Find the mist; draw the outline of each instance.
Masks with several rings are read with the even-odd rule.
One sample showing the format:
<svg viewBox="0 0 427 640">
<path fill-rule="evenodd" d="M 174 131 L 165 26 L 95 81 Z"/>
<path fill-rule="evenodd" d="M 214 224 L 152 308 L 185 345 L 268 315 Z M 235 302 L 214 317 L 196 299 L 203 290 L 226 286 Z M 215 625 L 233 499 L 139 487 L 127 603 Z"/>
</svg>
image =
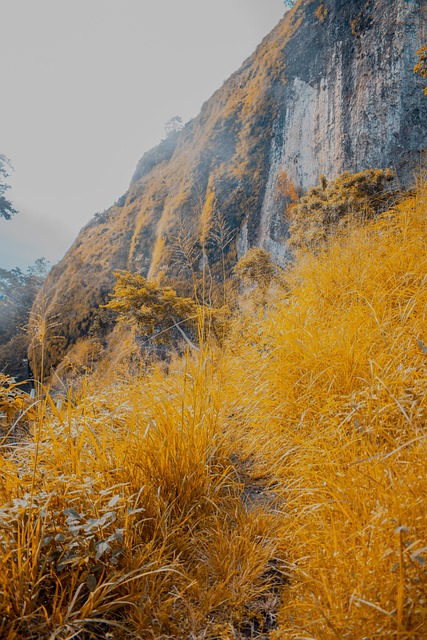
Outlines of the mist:
<svg viewBox="0 0 427 640">
<path fill-rule="evenodd" d="M 11 159 L 16 170 L 9 180 L 11 188 L 7 195 L 20 213 L 10 221 L 0 220 L 0 267 L 26 266 L 42 255 L 55 263 L 70 246 L 80 229 L 96 212 L 104 210 L 125 192 L 139 158 L 163 138 L 165 121 L 178 114 L 186 122 L 198 113 L 202 104 L 244 60 L 278 21 L 285 10 L 282 0 L 220 0 L 214 4 L 204 0 L 154 3 L 137 0 L 97 0 L 60 3 L 55 0 L 2 0 L 2 21 L 0 27 L 1 82 L 4 96 L 0 126 L 1 151 Z"/>
</svg>

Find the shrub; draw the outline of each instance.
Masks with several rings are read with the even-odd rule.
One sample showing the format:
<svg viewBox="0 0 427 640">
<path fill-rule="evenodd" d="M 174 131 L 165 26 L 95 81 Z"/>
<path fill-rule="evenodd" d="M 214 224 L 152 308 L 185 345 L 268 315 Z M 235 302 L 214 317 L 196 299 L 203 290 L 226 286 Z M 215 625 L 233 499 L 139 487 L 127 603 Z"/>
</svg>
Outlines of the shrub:
<svg viewBox="0 0 427 640">
<path fill-rule="evenodd" d="M 398 193 L 394 186 L 395 174 L 391 169 L 370 169 L 354 174 L 344 173 L 330 183 L 322 175 L 320 184 L 310 189 L 291 210 L 292 221 L 290 227 L 290 245 L 295 249 L 320 247 L 324 241 L 340 227 L 346 226 L 355 219 L 360 220 L 370 219 L 389 208 L 396 201 Z"/>
</svg>

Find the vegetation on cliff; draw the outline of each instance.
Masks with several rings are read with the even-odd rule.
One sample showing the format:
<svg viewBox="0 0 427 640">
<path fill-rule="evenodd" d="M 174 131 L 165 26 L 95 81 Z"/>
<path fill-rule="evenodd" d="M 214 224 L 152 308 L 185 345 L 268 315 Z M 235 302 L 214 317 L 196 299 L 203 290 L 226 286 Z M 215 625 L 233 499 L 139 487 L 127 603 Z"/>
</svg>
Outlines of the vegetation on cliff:
<svg viewBox="0 0 427 640">
<path fill-rule="evenodd" d="M 302 0 L 251 58 L 203 108 L 200 115 L 142 158 L 128 193 L 109 210 L 95 217 L 78 237 L 68 259 L 56 266 L 36 301 L 29 324 L 30 350 L 37 379 L 32 395 L 24 394 L 9 376 L 0 373 L 0 638 L 7 640 L 118 640 L 147 638 L 313 640 L 388 638 L 423 640 L 427 634 L 427 446 L 425 428 L 427 417 L 427 286 L 427 176 L 409 193 L 396 190 L 391 170 L 370 170 L 322 181 L 303 196 L 282 166 L 275 184 L 295 253 L 284 269 L 274 264 L 268 251 L 253 245 L 257 232 L 253 212 L 260 213 L 270 174 L 271 142 L 279 113 L 277 97 L 287 81 L 287 54 L 298 53 L 292 40 L 301 25 L 327 33 L 331 11 L 322 3 Z M 373 4 L 369 2 L 341 25 L 360 44 L 373 22 Z M 238 235 L 245 222 L 247 247 L 238 261 Z M 425 78 L 423 51 L 415 71 Z M 2 275 L 19 283 L 22 273 L 9 272 Z"/>
<path fill-rule="evenodd" d="M 127 377 L 124 369 L 83 379 L 78 389 L 52 397 L 40 389 L 27 438 L 12 447 L 14 420 L 3 432 L 0 475 L 0 593 L 0 635 L 7 640 L 32 637 L 42 639 L 159 637 L 231 638 L 264 636 L 286 638 L 389 637 L 422 640 L 427 634 L 426 578 L 427 519 L 426 422 L 427 333 L 425 329 L 427 241 L 427 185 L 422 181 L 411 196 L 374 220 L 355 220 L 337 235 L 331 235 L 320 253 L 306 249 L 269 290 L 267 307 L 242 309 L 220 349 L 215 341 L 200 341 L 200 351 L 191 350 L 166 364 L 142 364 L 141 376 Z"/>
<path fill-rule="evenodd" d="M 427 78 L 427 46 L 420 49 L 417 53 L 419 57 L 419 61 L 414 68 L 414 72 L 419 74 L 423 78 Z M 427 96 L 427 86 L 424 91 Z"/>
<path fill-rule="evenodd" d="M 250 247 L 261 245 L 266 250 L 276 249 L 285 261 L 289 221 L 282 213 L 285 205 L 291 206 L 299 195 L 317 182 L 320 174 L 326 172 L 331 179 L 344 170 L 357 171 L 371 167 L 395 167 L 404 186 L 426 145 L 427 102 L 418 87 L 420 80 L 413 72 L 423 30 L 423 14 L 420 3 L 383 0 L 365 3 L 300 0 L 243 64 L 201 108 L 200 114 L 141 157 L 128 190 L 111 208 L 90 220 L 64 259 L 50 273 L 42 292 L 46 315 L 62 325 L 50 333 L 45 367 L 47 372 L 56 367 L 88 334 L 98 332 L 101 343 L 106 333 L 96 308 L 106 303 L 114 287 L 114 271 L 124 270 L 174 288 L 181 297 L 193 296 L 194 281 L 203 282 L 207 269 L 215 282 L 222 283 L 224 270 L 231 273 L 237 262 Z M 215 228 L 219 219 L 225 223 L 229 241 L 219 238 Z M 215 306 L 223 306 L 224 292 L 217 287 Z"/>
<path fill-rule="evenodd" d="M 371 169 L 353 174 L 346 172 L 330 182 L 322 175 L 320 184 L 308 190 L 291 209 L 290 224 L 290 244 L 295 250 L 303 247 L 313 249 L 320 248 L 328 237 L 355 220 L 370 219 L 391 207 L 397 200 L 399 196 L 394 173 L 391 169 Z"/>
</svg>

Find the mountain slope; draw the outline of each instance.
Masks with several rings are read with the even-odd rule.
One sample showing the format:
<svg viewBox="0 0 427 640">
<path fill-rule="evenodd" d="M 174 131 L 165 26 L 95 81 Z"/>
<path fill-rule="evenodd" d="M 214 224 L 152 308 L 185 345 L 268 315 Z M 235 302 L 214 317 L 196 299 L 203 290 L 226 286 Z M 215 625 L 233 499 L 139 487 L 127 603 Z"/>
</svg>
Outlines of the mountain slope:
<svg viewBox="0 0 427 640">
<path fill-rule="evenodd" d="M 111 209 L 93 219 L 82 231 L 64 259 L 52 270 L 38 303 L 44 301 L 43 316 L 60 323 L 61 339 L 51 339 L 48 366 L 57 364 L 68 346 L 91 329 L 97 305 L 104 301 L 113 284 L 113 270 L 123 268 L 157 277 L 174 277 L 176 269 L 172 240 L 182 228 L 197 237 L 200 256 L 215 266 L 219 256 L 218 243 L 207 241 L 212 226 L 220 215 L 234 235 L 228 248 L 227 263 L 230 267 L 254 243 L 271 251 L 278 262 L 286 259 L 288 252 L 286 241 L 288 223 L 284 214 L 286 201 L 276 186 L 285 174 L 302 190 L 316 183 L 320 174 L 334 176 L 344 170 L 356 171 L 371 167 L 393 166 L 405 184 L 420 159 L 420 151 L 427 148 L 427 104 L 422 91 L 422 82 L 413 73 L 416 55 L 427 34 L 427 9 L 425 0 L 323 0 L 300 0 L 241 67 L 203 106 L 200 115 L 141 159 L 127 193 Z"/>
</svg>

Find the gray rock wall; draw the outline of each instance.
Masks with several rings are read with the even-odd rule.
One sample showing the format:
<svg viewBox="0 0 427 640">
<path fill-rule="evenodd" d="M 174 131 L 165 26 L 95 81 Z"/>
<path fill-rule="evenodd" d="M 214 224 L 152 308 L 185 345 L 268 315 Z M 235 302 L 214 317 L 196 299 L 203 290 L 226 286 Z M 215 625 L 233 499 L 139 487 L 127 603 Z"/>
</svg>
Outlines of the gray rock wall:
<svg viewBox="0 0 427 640">
<path fill-rule="evenodd" d="M 286 47 L 286 82 L 280 97 L 280 110 L 274 127 L 267 183 L 259 224 L 257 243 L 271 252 L 279 262 L 286 258 L 286 223 L 276 197 L 277 177 L 284 170 L 295 184 L 305 190 L 317 183 L 321 174 L 332 177 L 346 170 L 353 172 L 374 167 L 390 167 L 395 169 L 402 183 L 407 184 L 412 180 L 414 170 L 422 161 L 422 150 L 427 149 L 427 100 L 422 94 L 422 81 L 413 72 L 417 51 L 427 40 L 427 0 L 372 0 L 365 2 L 345 2 L 333 0 L 323 2 L 324 19 L 319 19 L 314 12 Z"/>
</svg>

